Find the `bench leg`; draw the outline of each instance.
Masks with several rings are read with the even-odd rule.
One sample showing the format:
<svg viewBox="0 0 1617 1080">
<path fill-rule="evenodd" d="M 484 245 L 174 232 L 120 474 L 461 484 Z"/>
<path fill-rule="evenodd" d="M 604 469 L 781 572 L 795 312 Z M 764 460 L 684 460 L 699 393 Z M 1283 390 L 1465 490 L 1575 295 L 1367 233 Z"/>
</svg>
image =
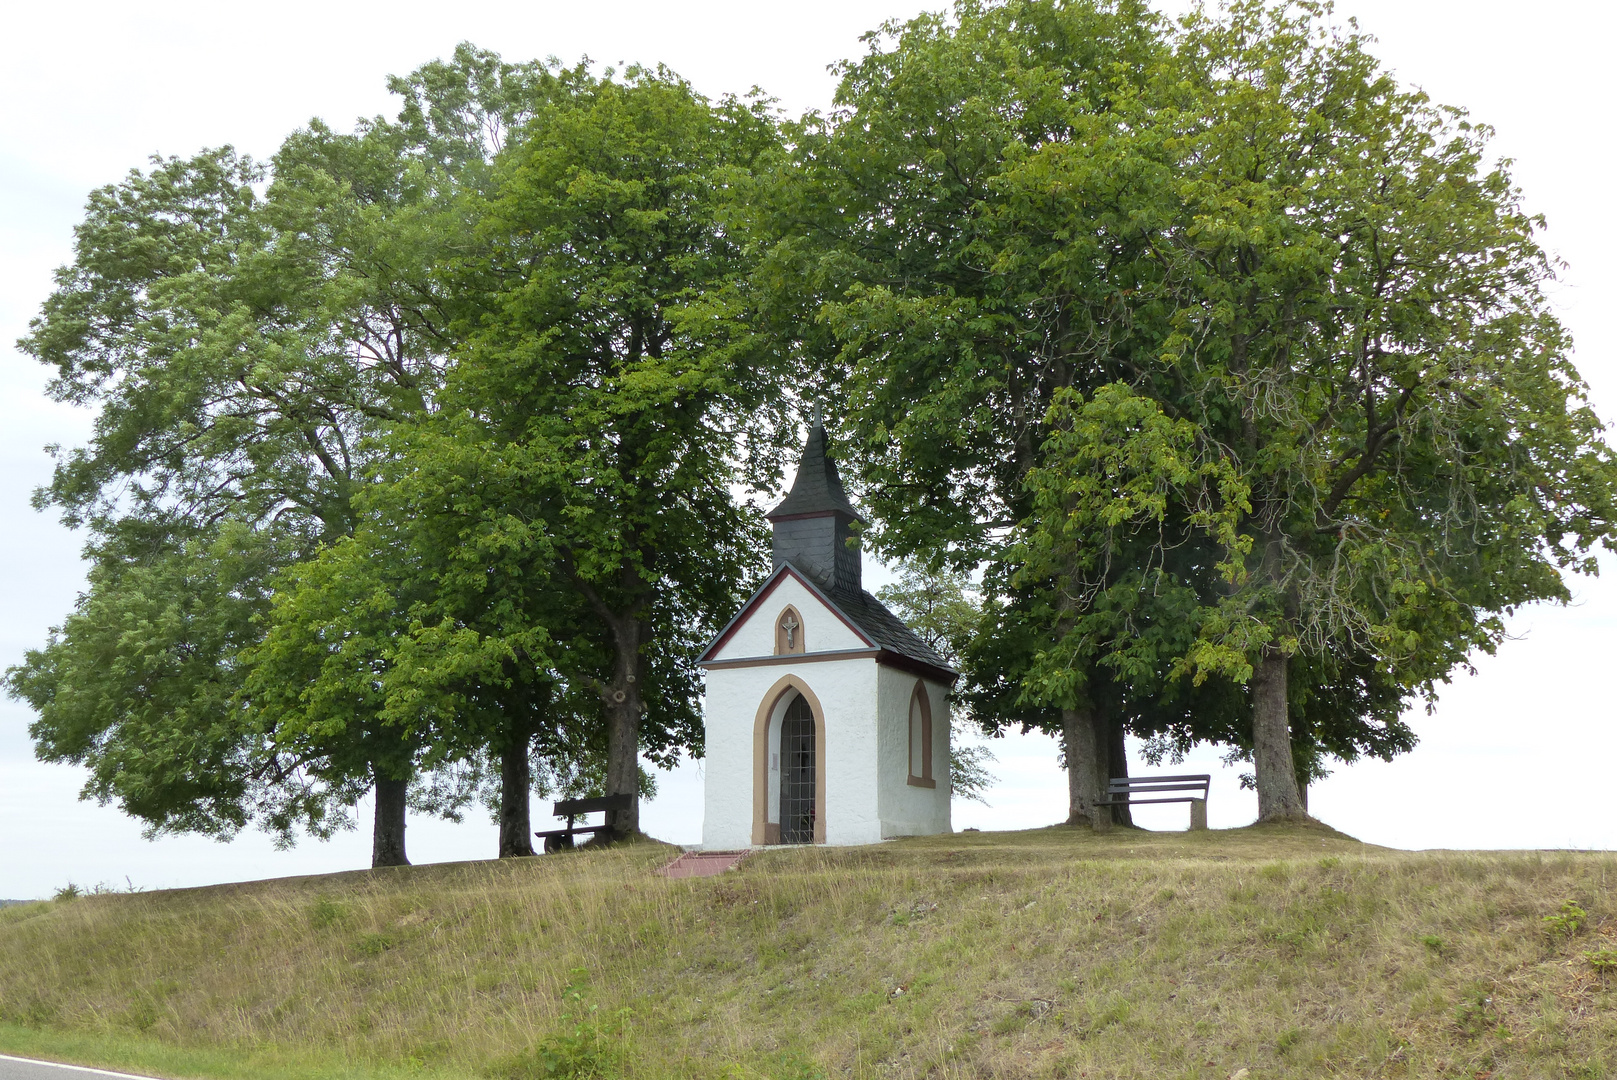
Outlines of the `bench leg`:
<svg viewBox="0 0 1617 1080">
<path fill-rule="evenodd" d="M 1207 830 L 1207 826 L 1206 799 L 1191 799 L 1190 804 L 1190 831 Z"/>
</svg>

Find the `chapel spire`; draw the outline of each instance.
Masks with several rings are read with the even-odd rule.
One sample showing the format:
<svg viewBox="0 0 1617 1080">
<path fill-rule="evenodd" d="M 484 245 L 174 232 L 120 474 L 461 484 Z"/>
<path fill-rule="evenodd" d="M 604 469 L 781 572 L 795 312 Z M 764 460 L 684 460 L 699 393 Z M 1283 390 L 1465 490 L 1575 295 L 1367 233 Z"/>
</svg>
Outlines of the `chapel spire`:
<svg viewBox="0 0 1617 1080">
<path fill-rule="evenodd" d="M 772 522 L 774 566 L 788 562 L 825 589 L 862 592 L 861 554 L 851 524 L 864 521 L 847 497 L 834 462 L 827 452 L 824 427 L 817 408 L 795 479 L 787 497 L 765 517 Z"/>
</svg>

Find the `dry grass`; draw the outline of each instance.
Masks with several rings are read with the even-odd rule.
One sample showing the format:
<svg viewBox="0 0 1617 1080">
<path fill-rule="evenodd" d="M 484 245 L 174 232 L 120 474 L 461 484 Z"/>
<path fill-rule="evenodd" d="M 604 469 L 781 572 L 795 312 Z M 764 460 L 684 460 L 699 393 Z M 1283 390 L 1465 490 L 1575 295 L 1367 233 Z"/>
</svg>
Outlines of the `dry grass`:
<svg viewBox="0 0 1617 1080">
<path fill-rule="evenodd" d="M 1416 1076 L 1617 1077 L 1617 993 L 1582 954 L 1617 945 L 1617 857 L 1575 853 L 1405 853 L 1372 848 L 1318 827 L 1166 834 L 1121 830 L 1099 837 L 1065 828 L 916 839 L 857 849 L 781 849 L 760 854 L 721 879 L 670 882 L 650 874 L 671 852 L 654 844 L 504 863 L 469 863 L 28 905 L 0 912 L 0 1024 L 0 1050 L 27 1031 L 256 1054 L 265 1075 L 327 1076 L 374 1068 L 458 1075 L 540 1076 L 531 1048 L 573 1028 L 560 1020 L 571 970 L 585 968 L 598 1017 L 631 1010 L 606 1071 L 644 1077 L 1218 1077 Z M 1588 913 L 1575 932 L 1557 934 L 1543 921 L 1573 899 Z"/>
</svg>

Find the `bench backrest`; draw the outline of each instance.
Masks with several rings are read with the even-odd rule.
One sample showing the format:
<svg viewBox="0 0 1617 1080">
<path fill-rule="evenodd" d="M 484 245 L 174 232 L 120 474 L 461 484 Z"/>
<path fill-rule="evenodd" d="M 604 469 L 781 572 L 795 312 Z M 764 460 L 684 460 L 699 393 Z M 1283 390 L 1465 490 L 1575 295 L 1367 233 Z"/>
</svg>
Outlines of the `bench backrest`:
<svg viewBox="0 0 1617 1080">
<path fill-rule="evenodd" d="M 1177 791 L 1200 791 L 1205 799 L 1210 786 L 1210 774 L 1193 774 L 1189 775 L 1132 777 L 1119 777 L 1110 779 L 1108 786 L 1108 795 L 1129 795 Z"/>
<path fill-rule="evenodd" d="M 579 816 L 596 812 L 629 810 L 633 796 L 625 794 L 598 797 L 556 801 L 553 807 L 553 816 L 562 817 Z"/>
</svg>

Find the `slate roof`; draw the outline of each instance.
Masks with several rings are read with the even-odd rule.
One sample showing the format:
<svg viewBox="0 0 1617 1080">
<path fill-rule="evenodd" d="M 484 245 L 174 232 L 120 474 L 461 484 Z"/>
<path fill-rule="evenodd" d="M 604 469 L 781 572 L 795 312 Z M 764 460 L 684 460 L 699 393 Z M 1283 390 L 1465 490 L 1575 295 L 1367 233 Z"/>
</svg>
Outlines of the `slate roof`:
<svg viewBox="0 0 1617 1080">
<path fill-rule="evenodd" d="M 834 461 L 826 454 L 826 437 L 823 425 L 817 422 L 811 428 L 792 489 L 781 503 L 766 515 L 766 519 L 799 515 L 838 512 L 860 521 L 864 520 L 854 508 L 846 495 Z"/>
<path fill-rule="evenodd" d="M 881 648 L 947 671 L 954 671 L 949 663 L 870 593 L 862 590 L 856 594 L 846 589 L 822 590 L 842 613 Z"/>
</svg>

